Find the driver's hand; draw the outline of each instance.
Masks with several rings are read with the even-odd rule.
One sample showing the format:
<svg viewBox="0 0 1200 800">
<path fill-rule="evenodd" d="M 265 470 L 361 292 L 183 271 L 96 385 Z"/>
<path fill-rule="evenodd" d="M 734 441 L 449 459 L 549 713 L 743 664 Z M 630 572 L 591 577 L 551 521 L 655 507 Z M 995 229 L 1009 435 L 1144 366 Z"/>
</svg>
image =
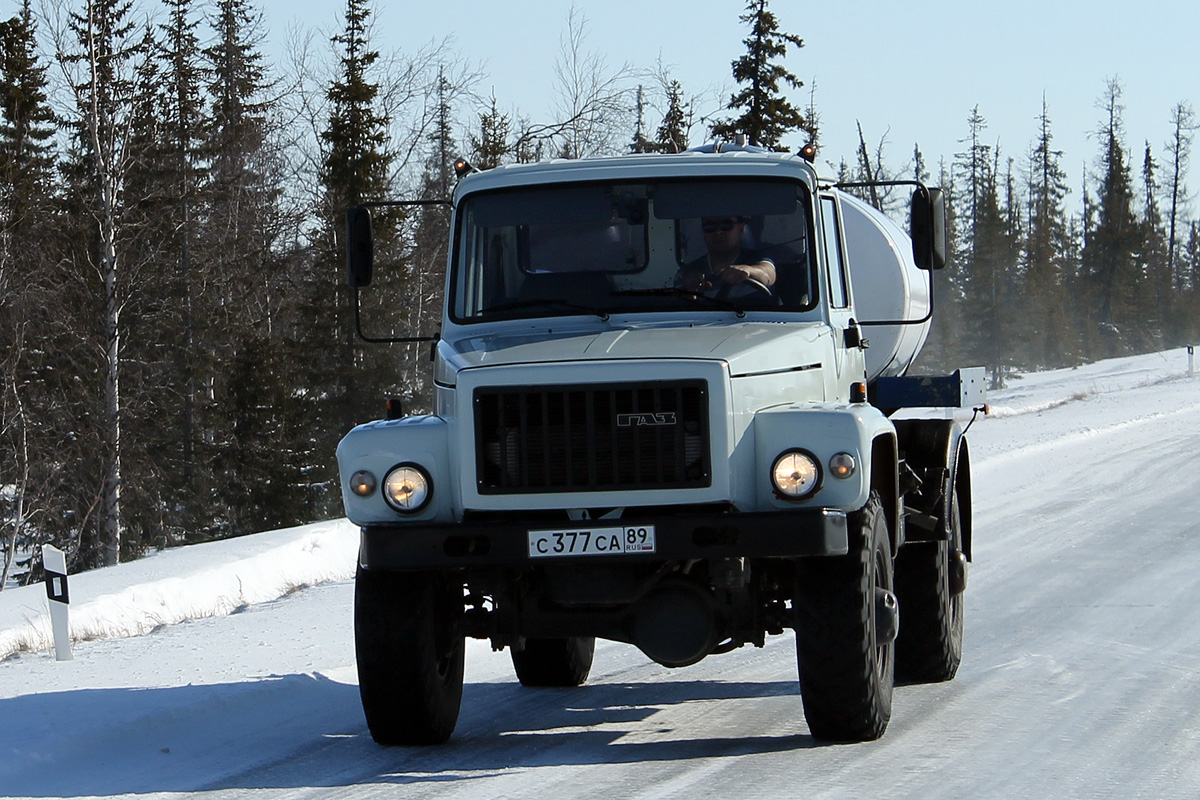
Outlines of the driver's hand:
<svg viewBox="0 0 1200 800">
<path fill-rule="evenodd" d="M 723 270 L 719 277 L 722 282 L 735 286 L 739 285 L 750 277 L 749 271 L 745 266 L 739 265 L 731 265 Z"/>
<path fill-rule="evenodd" d="M 693 271 L 684 275 L 682 282 L 683 288 L 692 292 L 698 292 L 703 291 L 712 287 L 707 275 L 699 271 Z"/>
</svg>

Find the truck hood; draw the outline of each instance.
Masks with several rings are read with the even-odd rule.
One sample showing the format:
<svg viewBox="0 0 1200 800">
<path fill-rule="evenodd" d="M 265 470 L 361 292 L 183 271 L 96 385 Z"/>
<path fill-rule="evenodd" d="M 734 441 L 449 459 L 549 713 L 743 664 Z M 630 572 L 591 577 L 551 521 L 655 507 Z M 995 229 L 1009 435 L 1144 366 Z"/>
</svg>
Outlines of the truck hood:
<svg viewBox="0 0 1200 800">
<path fill-rule="evenodd" d="M 438 350 L 451 375 L 465 369 L 516 364 L 621 360 L 626 359 L 692 359 L 726 361 L 732 377 L 821 365 L 820 350 L 812 345 L 822 336 L 830 334 L 830 328 L 821 322 L 757 323 L 740 320 L 735 324 L 711 323 L 705 324 L 632 326 L 600 331 L 579 331 L 539 329 L 535 331 L 494 333 L 442 341 Z"/>
</svg>

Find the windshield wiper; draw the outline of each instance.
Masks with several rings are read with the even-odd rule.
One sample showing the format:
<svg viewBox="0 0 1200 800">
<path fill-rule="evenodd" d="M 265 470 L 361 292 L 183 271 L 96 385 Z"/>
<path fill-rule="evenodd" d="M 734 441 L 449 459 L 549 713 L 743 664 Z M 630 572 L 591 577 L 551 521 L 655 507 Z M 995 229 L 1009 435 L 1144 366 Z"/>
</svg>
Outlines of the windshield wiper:
<svg viewBox="0 0 1200 800">
<path fill-rule="evenodd" d="M 596 316 L 603 321 L 609 321 L 610 313 L 606 310 L 555 299 L 532 299 L 530 300 L 518 301 L 496 305 L 481 309 L 479 313 L 484 314 L 497 313 L 530 308 L 555 306 Z"/>
<path fill-rule="evenodd" d="M 734 311 L 740 317 L 745 317 L 745 310 L 741 305 L 726 298 L 707 295 L 703 293 L 678 287 L 661 287 L 657 288 L 618 290 L 611 293 L 615 296 L 646 296 L 677 297 L 689 300 L 698 304 L 705 304 L 709 307 Z"/>
</svg>

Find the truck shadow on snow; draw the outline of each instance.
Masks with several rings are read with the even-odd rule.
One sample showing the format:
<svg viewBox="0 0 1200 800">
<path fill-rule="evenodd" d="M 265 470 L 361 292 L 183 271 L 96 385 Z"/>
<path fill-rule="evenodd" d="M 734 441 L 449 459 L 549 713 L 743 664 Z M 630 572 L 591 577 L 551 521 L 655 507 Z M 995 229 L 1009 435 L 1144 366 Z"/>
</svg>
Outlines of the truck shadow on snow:
<svg viewBox="0 0 1200 800">
<path fill-rule="evenodd" d="M 639 683 L 601 683 L 574 689 L 526 689 L 515 682 L 467 684 L 458 729 L 449 744 L 432 748 L 385 748 L 374 744 L 366 730 L 355 686 L 312 675 L 286 675 L 239 683 L 148 689 L 116 688 L 30 694 L 5 700 L 5 719 L 26 721 L 0 734 L 0 749 L 12 756 L 0 768 L 0 783 L 8 794 L 33 797 L 67 797 L 153 793 L 393 784 L 398 785 L 481 780 L 514 768 L 655 762 L 790 751 L 817 746 L 805 729 L 795 682 L 660 681 Z M 754 720 L 754 714 L 737 716 L 735 710 L 677 717 L 665 711 L 684 704 L 736 703 L 775 698 L 795 709 L 789 733 L 762 735 L 737 720 Z"/>
<path fill-rule="evenodd" d="M 698 680 L 633 683 L 600 683 L 573 689 L 527 689 L 516 683 L 467 684 L 464 691 L 463 708 L 455 734 L 448 744 L 431 748 L 386 748 L 373 744 L 364 727 L 336 747 L 304 757 L 302 786 L 328 787 L 355 784 L 418 785 L 453 781 L 484 781 L 512 770 L 548 767 L 631 764 L 785 752 L 820 746 L 805 730 L 798 691 L 795 682 L 729 682 Z M 746 700 L 777 698 L 794 711 L 792 733 L 760 735 L 751 723 L 739 725 L 733 703 L 745 710 Z M 298 785 L 294 760 L 207 788 L 275 788 Z M 695 715 L 671 719 L 670 708 L 687 704 L 707 704 L 730 703 L 727 714 L 717 707 L 700 722 Z M 741 715 L 741 720 L 755 720 L 753 713 Z M 346 764 L 356 764 L 350 773 Z"/>
</svg>

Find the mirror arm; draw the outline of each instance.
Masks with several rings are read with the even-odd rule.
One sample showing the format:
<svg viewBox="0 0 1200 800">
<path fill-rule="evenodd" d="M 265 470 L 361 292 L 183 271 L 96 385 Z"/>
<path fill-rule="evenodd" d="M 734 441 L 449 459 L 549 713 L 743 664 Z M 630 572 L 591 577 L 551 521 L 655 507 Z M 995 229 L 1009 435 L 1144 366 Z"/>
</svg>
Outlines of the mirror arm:
<svg viewBox="0 0 1200 800">
<path fill-rule="evenodd" d="M 354 287 L 352 304 L 353 308 L 355 328 L 359 338 L 367 343 L 378 344 L 425 342 L 435 342 L 440 341 L 440 336 L 389 337 L 376 337 L 368 336 L 364 331 L 361 324 L 361 318 L 359 289 Z"/>
<path fill-rule="evenodd" d="M 926 315 L 920 319 L 910 320 L 859 321 L 857 325 L 864 326 L 873 326 L 910 325 L 923 324 L 932 320 L 934 307 L 934 276 L 932 270 L 927 270 L 929 277 L 929 309 Z"/>
</svg>

